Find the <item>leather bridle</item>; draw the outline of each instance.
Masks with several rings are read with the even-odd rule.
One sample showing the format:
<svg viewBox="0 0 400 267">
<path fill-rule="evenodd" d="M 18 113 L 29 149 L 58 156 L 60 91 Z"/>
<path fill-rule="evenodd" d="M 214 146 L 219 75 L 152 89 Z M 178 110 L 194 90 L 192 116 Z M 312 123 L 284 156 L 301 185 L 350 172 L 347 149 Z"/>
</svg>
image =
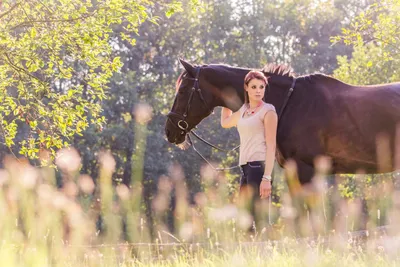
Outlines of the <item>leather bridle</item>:
<svg viewBox="0 0 400 267">
<path fill-rule="evenodd" d="M 195 78 L 185 77 L 185 79 L 195 80 L 189 96 L 187 105 L 186 106 L 185 111 L 182 115 L 175 112 L 170 111 L 167 115 L 168 119 L 172 124 L 172 125 L 181 130 L 181 135 L 185 135 L 190 132 L 189 128 L 190 130 L 192 128 L 186 120 L 188 115 L 188 113 L 190 110 L 191 104 L 194 97 L 195 93 L 198 93 L 199 96 L 204 105 L 208 111 L 208 113 L 206 117 L 210 115 L 213 111 L 213 107 L 211 109 L 205 100 L 201 89 L 199 85 L 199 79 L 201 68 L 202 67 L 196 67 L 196 74 Z M 173 118 L 177 118 L 178 122 L 176 123 L 171 119 Z"/>
</svg>

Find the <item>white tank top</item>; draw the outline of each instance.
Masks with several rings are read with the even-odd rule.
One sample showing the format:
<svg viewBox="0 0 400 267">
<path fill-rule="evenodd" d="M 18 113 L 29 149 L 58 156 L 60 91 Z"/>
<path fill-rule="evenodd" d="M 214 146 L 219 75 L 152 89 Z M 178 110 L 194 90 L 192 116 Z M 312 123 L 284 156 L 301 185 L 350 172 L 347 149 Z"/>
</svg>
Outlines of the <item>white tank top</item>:
<svg viewBox="0 0 400 267">
<path fill-rule="evenodd" d="M 264 117 L 267 112 L 272 111 L 276 112 L 274 106 L 270 104 L 264 103 L 263 105 L 256 113 L 249 117 L 243 117 L 244 113 L 248 109 L 248 104 L 244 104 L 240 109 L 240 117 L 237 124 L 237 128 L 239 133 L 240 139 L 240 146 L 239 165 L 243 165 L 248 162 L 257 161 L 265 161 L 266 155 L 266 143 L 265 138 Z"/>
</svg>

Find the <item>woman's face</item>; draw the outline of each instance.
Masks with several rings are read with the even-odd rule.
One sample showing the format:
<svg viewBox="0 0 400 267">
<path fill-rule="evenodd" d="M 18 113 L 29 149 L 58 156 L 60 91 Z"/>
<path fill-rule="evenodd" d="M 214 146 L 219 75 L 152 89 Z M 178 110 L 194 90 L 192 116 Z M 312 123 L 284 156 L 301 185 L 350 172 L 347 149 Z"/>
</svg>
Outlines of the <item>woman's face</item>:
<svg viewBox="0 0 400 267">
<path fill-rule="evenodd" d="M 249 99 L 251 102 L 258 102 L 263 99 L 265 92 L 265 82 L 262 80 L 260 80 L 255 78 L 251 80 L 250 81 L 245 88 L 245 89 L 248 93 Z"/>
</svg>

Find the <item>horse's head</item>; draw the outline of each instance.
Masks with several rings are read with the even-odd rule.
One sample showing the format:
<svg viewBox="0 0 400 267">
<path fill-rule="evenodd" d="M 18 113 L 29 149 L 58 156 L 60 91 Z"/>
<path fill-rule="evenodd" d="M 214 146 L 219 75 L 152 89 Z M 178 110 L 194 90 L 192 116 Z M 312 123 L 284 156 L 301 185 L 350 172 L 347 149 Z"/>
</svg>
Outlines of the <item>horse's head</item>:
<svg viewBox="0 0 400 267">
<path fill-rule="evenodd" d="M 176 93 L 174 102 L 170 112 L 167 116 L 168 117 L 165 128 L 165 132 L 169 142 L 179 144 L 185 141 L 186 134 L 188 133 L 206 117 L 211 114 L 215 105 L 214 101 L 215 99 L 210 89 L 210 84 L 206 82 L 204 73 L 201 66 L 195 66 L 181 59 L 180 60 L 181 64 L 184 66 L 185 70 L 179 77 L 176 83 Z"/>
</svg>

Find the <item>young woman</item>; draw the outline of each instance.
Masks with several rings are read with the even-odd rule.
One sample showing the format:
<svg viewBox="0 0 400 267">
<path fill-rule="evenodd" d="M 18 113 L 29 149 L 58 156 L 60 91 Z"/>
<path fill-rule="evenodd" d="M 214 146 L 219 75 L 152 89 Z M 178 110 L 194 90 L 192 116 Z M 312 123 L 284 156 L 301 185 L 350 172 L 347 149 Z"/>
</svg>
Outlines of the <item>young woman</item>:
<svg viewBox="0 0 400 267">
<path fill-rule="evenodd" d="M 250 71 L 246 76 L 244 82 L 244 95 L 245 103 L 238 111 L 234 113 L 228 108 L 223 108 L 221 115 L 221 127 L 226 128 L 237 126 L 240 138 L 240 152 L 239 163 L 243 173 L 240 183 L 240 195 L 246 188 L 251 190 L 251 191 L 262 199 L 270 196 L 272 188 L 271 183 L 271 175 L 274 164 L 275 157 L 277 124 L 278 118 L 274 106 L 264 102 L 264 97 L 266 88 L 268 81 L 262 72 L 256 71 Z"/>
</svg>

